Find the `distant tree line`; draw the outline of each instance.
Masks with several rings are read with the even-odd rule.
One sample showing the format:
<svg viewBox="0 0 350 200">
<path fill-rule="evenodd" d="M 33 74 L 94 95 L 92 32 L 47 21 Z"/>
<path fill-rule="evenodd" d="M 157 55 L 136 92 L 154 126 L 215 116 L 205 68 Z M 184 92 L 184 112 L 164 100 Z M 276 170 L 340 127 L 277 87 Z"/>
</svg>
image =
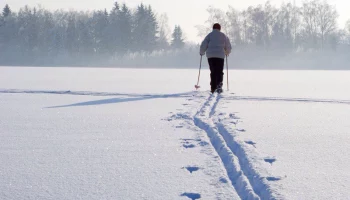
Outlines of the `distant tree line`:
<svg viewBox="0 0 350 200">
<path fill-rule="evenodd" d="M 197 26 L 199 31 L 199 35 L 204 36 L 209 30 L 208 26 L 216 22 L 221 22 L 224 28 L 224 32 L 228 35 L 236 49 L 243 49 L 250 48 L 266 50 L 273 50 L 290 52 L 291 51 L 308 51 L 331 50 L 336 51 L 339 46 L 345 45 L 350 46 L 350 21 L 348 21 L 345 29 L 340 29 L 337 23 L 338 17 L 338 13 L 335 7 L 330 4 L 325 0 L 306 0 L 300 7 L 289 3 L 283 3 L 279 8 L 273 7 L 269 1 L 264 4 L 249 7 L 243 11 L 239 11 L 230 6 L 227 11 L 211 7 L 208 8 L 209 17 L 205 26 Z"/>
<path fill-rule="evenodd" d="M 168 18 L 166 14 L 157 14 L 150 5 L 141 4 L 133 8 L 116 2 L 110 10 L 105 9 L 88 12 L 66 11 L 62 10 L 50 11 L 40 7 L 32 7 L 26 6 L 17 12 L 12 11 L 9 5 L 5 5 L 0 15 L 0 65 L 63 65 L 67 66 L 78 65 L 85 66 L 89 65 L 98 66 L 103 65 L 125 67 L 129 66 L 168 67 L 198 67 L 198 44 L 192 44 L 185 40 L 182 28 L 177 24 L 172 31 L 168 23 Z M 229 58 L 234 68 L 282 68 L 289 69 L 299 68 L 318 69 L 333 68 L 350 69 L 350 20 L 344 28 L 340 28 L 337 23 L 338 15 L 336 8 L 325 0 L 306 0 L 300 7 L 287 2 L 278 7 L 272 6 L 269 1 L 263 4 L 252 6 L 240 11 L 230 6 L 225 11 L 211 6 L 207 9 L 209 16 L 204 25 L 197 26 L 199 35 L 203 37 L 211 30 L 214 23 L 221 23 L 223 30 L 231 40 L 234 48 Z"/>
<path fill-rule="evenodd" d="M 149 54 L 155 51 L 166 51 L 170 49 L 176 49 L 183 48 L 184 44 L 183 34 L 180 26 L 176 26 L 172 35 L 171 35 L 166 14 L 158 16 L 150 5 L 141 4 L 134 8 L 130 8 L 125 4 L 120 4 L 116 1 L 111 11 L 103 10 L 99 10 L 91 12 L 64 11 L 62 10 L 51 11 L 38 7 L 32 7 L 26 6 L 17 12 L 13 12 L 9 5 L 5 5 L 0 16 L 0 64 L 4 65 L 9 64 L 25 65 L 26 64 L 39 64 L 45 62 L 49 64 L 55 61 L 58 63 L 63 60 L 67 60 L 67 64 L 74 64 L 73 61 L 80 62 L 86 60 L 112 58 L 116 58 L 136 52 L 141 52 L 145 54 Z"/>
</svg>

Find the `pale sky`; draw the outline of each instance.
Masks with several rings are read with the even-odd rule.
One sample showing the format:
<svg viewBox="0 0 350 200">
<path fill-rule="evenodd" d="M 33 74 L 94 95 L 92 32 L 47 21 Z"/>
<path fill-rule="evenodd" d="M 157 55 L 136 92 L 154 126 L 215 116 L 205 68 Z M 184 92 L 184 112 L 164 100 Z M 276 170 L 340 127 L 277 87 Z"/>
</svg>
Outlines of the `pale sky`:
<svg viewBox="0 0 350 200">
<path fill-rule="evenodd" d="M 121 3 L 125 3 L 130 7 L 134 7 L 142 2 L 146 4 L 151 4 L 154 9 L 158 14 L 167 13 L 169 18 L 169 23 L 172 29 L 178 23 L 183 29 L 186 35 L 187 40 L 199 42 L 202 39 L 197 37 L 197 30 L 194 26 L 204 24 L 208 16 L 206 9 L 211 5 L 218 8 L 226 9 L 230 5 L 239 10 L 246 8 L 251 5 L 264 4 L 266 0 L 126 0 L 117 2 Z M 107 11 L 111 9 L 115 1 L 116 0 L 0 0 L 0 7 L 3 7 L 5 4 L 9 4 L 12 9 L 16 11 L 25 5 L 33 6 L 39 4 L 48 9 L 52 10 L 61 8 L 65 9 L 86 10 L 94 10 L 107 8 Z M 339 20 L 339 25 L 342 29 L 349 18 L 350 19 L 350 0 L 328 0 L 329 3 L 336 6 L 340 15 Z M 289 2 L 294 0 L 269 0 L 274 5 L 279 6 L 283 2 Z M 300 5 L 303 0 L 296 0 L 296 4 Z"/>
</svg>

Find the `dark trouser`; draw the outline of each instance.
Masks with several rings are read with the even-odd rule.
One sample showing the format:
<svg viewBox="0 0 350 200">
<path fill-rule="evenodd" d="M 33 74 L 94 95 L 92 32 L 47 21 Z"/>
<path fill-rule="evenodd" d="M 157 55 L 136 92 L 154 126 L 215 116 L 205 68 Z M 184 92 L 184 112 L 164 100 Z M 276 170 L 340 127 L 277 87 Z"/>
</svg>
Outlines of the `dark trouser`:
<svg viewBox="0 0 350 200">
<path fill-rule="evenodd" d="M 223 82 L 223 80 L 224 72 L 223 74 L 224 64 L 224 59 L 220 58 L 208 58 L 208 60 L 210 68 L 211 74 L 210 73 L 211 79 L 211 91 L 213 92 L 219 87 L 217 86 Z"/>
</svg>

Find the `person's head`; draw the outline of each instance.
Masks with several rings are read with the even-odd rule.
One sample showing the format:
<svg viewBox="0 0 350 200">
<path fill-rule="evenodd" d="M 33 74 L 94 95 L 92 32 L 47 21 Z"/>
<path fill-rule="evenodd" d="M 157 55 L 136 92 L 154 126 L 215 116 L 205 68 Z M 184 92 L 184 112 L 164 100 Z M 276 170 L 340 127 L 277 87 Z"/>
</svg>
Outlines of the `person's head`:
<svg viewBox="0 0 350 200">
<path fill-rule="evenodd" d="M 213 26 L 213 29 L 218 30 L 220 31 L 221 29 L 221 25 L 219 23 L 215 23 Z"/>
</svg>

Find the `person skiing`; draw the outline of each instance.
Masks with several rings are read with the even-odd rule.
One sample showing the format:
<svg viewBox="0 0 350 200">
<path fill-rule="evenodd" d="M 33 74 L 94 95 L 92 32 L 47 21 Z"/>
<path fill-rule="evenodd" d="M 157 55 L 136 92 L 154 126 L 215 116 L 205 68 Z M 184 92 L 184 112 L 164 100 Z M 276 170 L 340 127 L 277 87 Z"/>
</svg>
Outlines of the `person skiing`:
<svg viewBox="0 0 350 200">
<path fill-rule="evenodd" d="M 225 56 L 227 56 L 231 53 L 232 47 L 229 38 L 225 34 L 221 32 L 221 26 L 218 22 L 213 25 L 213 31 L 207 35 L 201 44 L 200 49 L 200 55 L 203 56 L 206 52 L 206 54 L 210 68 L 211 74 L 210 73 L 211 81 L 210 83 L 211 87 L 211 92 L 214 93 L 215 91 L 222 94 L 223 78 L 224 74 L 223 72 L 224 68 Z"/>
</svg>

